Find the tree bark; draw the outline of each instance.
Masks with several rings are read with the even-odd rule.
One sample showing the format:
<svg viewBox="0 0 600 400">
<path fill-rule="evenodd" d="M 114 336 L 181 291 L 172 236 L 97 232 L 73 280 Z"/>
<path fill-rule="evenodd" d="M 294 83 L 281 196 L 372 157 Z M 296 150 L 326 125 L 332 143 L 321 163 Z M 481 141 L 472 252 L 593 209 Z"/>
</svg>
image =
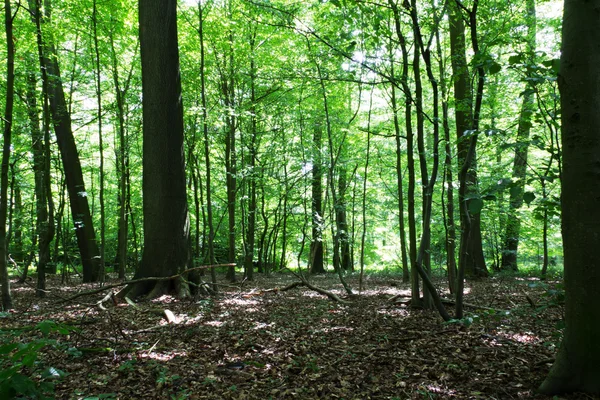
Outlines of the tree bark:
<svg viewBox="0 0 600 400">
<path fill-rule="evenodd" d="M 563 17 L 562 50 L 558 82 L 561 96 L 563 166 L 562 177 L 562 231 L 564 247 L 564 275 L 566 298 L 565 317 L 566 329 L 555 363 L 540 388 L 541 393 L 552 394 L 575 392 L 600 393 L 600 346 L 598 340 L 600 336 L 600 308 L 597 304 L 600 296 L 600 252 L 598 227 L 600 223 L 600 116 L 600 51 L 597 46 L 600 41 L 600 1 L 566 0 Z"/>
<path fill-rule="evenodd" d="M 96 282 L 100 277 L 100 256 L 92 220 L 79 157 L 71 125 L 71 119 L 65 98 L 55 46 L 51 35 L 42 36 L 42 27 L 51 17 L 50 1 L 45 2 L 45 14 L 42 21 L 40 0 L 29 0 L 30 9 L 37 29 L 38 47 L 42 77 L 47 87 L 53 124 L 64 170 L 72 217 L 83 268 L 83 282 Z"/>
<path fill-rule="evenodd" d="M 7 259 L 6 225 L 8 204 L 9 166 L 11 149 L 12 129 L 13 108 L 14 102 L 14 57 L 13 24 L 10 0 L 5 0 L 4 4 L 5 12 L 5 28 L 7 48 L 6 71 L 6 99 L 4 117 L 3 145 L 1 171 L 0 172 L 0 275 L 1 293 L 1 304 L 3 310 L 9 310 L 13 308 L 8 272 Z"/>
<path fill-rule="evenodd" d="M 526 178 L 529 142 L 529 137 L 531 129 L 531 118 L 534 112 L 534 93 L 528 84 L 523 95 L 523 100 L 520 113 L 512 176 L 514 186 L 511 187 L 508 214 L 502 254 L 501 269 L 518 270 L 517 259 L 521 221 L 517 211 L 522 207 Z M 536 39 L 536 17 L 535 0 L 527 0 L 527 13 L 526 17 L 527 27 L 527 63 L 532 65 L 535 61 Z"/>
<path fill-rule="evenodd" d="M 458 165 L 462 168 L 466 161 L 470 145 L 468 133 L 476 129 L 474 125 L 473 104 L 471 78 L 467 64 L 466 49 L 465 28 L 462 15 L 455 1 L 449 1 L 449 12 L 450 34 L 451 60 L 454 82 L 455 116 L 456 124 Z M 460 243 L 464 251 L 459 257 L 465 256 L 466 275 L 478 277 L 488 275 L 483 252 L 480 219 L 480 213 L 468 216 L 464 213 L 469 210 L 468 206 L 459 208 L 462 234 L 461 241 L 468 240 L 464 245 Z M 467 169 L 465 179 L 461 184 L 465 186 L 470 193 L 477 184 L 477 176 L 474 161 L 477 154 L 473 155 L 473 164 Z M 469 219 L 470 233 L 465 234 L 468 217 Z"/>
<path fill-rule="evenodd" d="M 320 122 L 316 122 L 313 129 L 312 166 L 312 233 L 310 249 L 310 273 L 315 274 L 324 273 L 323 236 L 323 222 L 322 197 L 323 193 L 322 182 L 322 159 L 321 155 L 322 147 L 322 137 L 323 129 Z"/>
<path fill-rule="evenodd" d="M 34 176 L 36 200 L 36 229 L 38 238 L 37 291 L 36 293 L 38 297 L 44 297 L 46 292 L 45 277 L 45 271 L 47 263 L 50 262 L 50 243 L 54 235 L 53 206 L 50 183 L 50 163 L 46 156 L 46 147 L 50 145 L 45 139 L 41 130 L 36 97 L 36 79 L 34 73 L 29 73 L 27 79 L 28 87 L 27 85 L 26 99 L 32 139 L 33 161 Z"/>
<path fill-rule="evenodd" d="M 202 121 L 206 175 L 206 212 L 208 228 L 207 252 L 208 264 L 215 264 L 216 262 L 214 251 L 214 241 L 215 235 L 213 219 L 211 180 L 211 163 L 209 139 L 208 124 L 207 97 L 206 91 L 205 66 L 204 31 L 204 9 L 200 0 L 198 3 L 198 28 L 200 51 L 200 71 L 199 71 L 201 82 Z M 216 293 L 218 289 L 215 269 L 213 268 L 211 271 L 212 291 Z"/>
<path fill-rule="evenodd" d="M 142 70 L 143 110 L 143 178 L 144 246 L 141 263 L 134 279 L 173 276 L 187 267 L 189 253 L 189 225 L 185 175 L 183 114 L 177 33 L 177 7 L 175 1 L 145 0 L 139 3 L 139 17 Z M 167 293 L 175 293 L 182 297 L 189 294 L 189 286 L 178 278 L 174 280 L 140 283 L 131 287 L 130 297 L 144 295 L 155 297 Z"/>
</svg>

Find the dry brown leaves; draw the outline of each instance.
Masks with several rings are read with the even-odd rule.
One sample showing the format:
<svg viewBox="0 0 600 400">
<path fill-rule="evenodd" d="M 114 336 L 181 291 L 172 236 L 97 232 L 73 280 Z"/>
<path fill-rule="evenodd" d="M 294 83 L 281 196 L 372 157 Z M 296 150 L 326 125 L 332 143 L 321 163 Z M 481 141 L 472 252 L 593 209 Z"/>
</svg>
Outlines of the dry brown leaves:
<svg viewBox="0 0 600 400">
<path fill-rule="evenodd" d="M 66 336 L 56 336 L 63 347 L 43 349 L 41 361 L 69 373 L 56 387 L 56 398 L 67 399 L 101 398 L 128 399 L 442 399 L 544 399 L 534 392 L 547 373 L 558 342 L 556 323 L 561 320 L 561 307 L 534 310 L 526 299 L 526 294 L 540 306 L 545 302 L 545 288 L 530 288 L 526 279 L 496 278 L 468 283 L 466 301 L 498 311 L 469 309 L 467 314 L 474 322 L 445 324 L 435 311 L 411 309 L 402 303 L 389 303 L 389 297 L 410 292 L 393 276 L 367 279 L 366 291 L 347 300 L 350 304 L 338 304 L 303 286 L 284 292 L 263 290 L 288 285 L 296 279 L 290 275 L 258 276 L 256 282 L 246 283 L 242 291 L 229 288 L 217 297 L 180 300 L 167 297 L 133 305 L 125 303 L 102 310 L 94 305 L 104 294 L 76 299 L 90 303 L 59 303 L 59 298 L 52 294 L 43 300 L 36 299 L 30 286 L 15 284 L 13 293 L 17 311 L 0 320 L 0 327 L 30 326 L 41 320 L 50 319 L 77 327 L 78 331 Z M 342 296 L 343 292 L 334 275 L 312 278 L 312 283 Z M 82 288 L 67 287 L 50 279 L 51 292 L 65 297 Z M 168 324 L 163 315 L 165 308 L 173 312 L 177 323 Z M 352 276 L 347 280 L 356 289 L 358 280 Z"/>
</svg>

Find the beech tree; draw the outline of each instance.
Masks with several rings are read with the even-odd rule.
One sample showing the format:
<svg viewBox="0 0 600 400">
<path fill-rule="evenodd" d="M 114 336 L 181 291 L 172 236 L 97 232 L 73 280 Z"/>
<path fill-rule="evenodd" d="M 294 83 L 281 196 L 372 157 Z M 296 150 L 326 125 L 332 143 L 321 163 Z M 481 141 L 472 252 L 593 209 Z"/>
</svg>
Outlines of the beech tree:
<svg viewBox="0 0 600 400">
<path fill-rule="evenodd" d="M 4 4 L 5 12 L 5 28 L 7 48 L 8 53 L 6 62 L 7 68 L 6 93 L 6 100 L 4 116 L 3 145 L 0 178 L 0 269 L 1 299 L 2 310 L 9 310 L 13 308 L 7 266 L 7 257 L 6 224 L 8 204 L 8 176 L 11 148 L 12 127 L 13 121 L 14 91 L 14 49 L 13 26 L 13 16 L 11 10 L 10 0 L 5 0 Z"/>
<path fill-rule="evenodd" d="M 559 88 L 561 93 L 563 166 L 562 181 L 562 204 L 563 210 L 562 229 L 564 249 L 566 307 L 565 312 L 565 334 L 554 364 L 548 376 L 541 386 L 540 391 L 547 394 L 581 391 L 591 393 L 600 393 L 600 346 L 598 340 L 600 336 L 600 308 L 596 305 L 600 294 L 600 269 L 598 262 L 600 255 L 598 226 L 600 226 L 600 170 L 600 113 L 600 50 L 598 46 L 600 39 L 600 0 L 565 0 L 563 20 L 562 47 L 559 78 Z"/>
<path fill-rule="evenodd" d="M 38 49 L 42 78 L 48 91 L 50 109 L 65 176 L 67 189 L 69 194 L 69 202 L 83 269 L 83 282 L 97 282 L 100 277 L 100 256 L 88 200 L 88 193 L 85 188 L 85 184 L 77 147 L 73 133 L 71 117 L 66 99 L 60 72 L 56 49 L 51 32 L 44 33 L 43 28 L 51 21 L 51 2 L 46 2 L 43 16 L 41 9 L 41 0 L 28 0 L 33 20 L 36 26 Z"/>
<path fill-rule="evenodd" d="M 141 262 L 134 278 L 174 276 L 187 266 L 189 254 L 189 223 L 186 190 L 183 121 L 183 112 L 177 31 L 177 7 L 175 1 L 145 0 L 139 2 L 139 20 L 142 69 L 143 111 L 143 179 L 144 247 Z M 151 298 L 174 290 L 182 297 L 189 293 L 189 286 L 181 280 L 172 281 L 164 280 L 139 283 L 125 290 L 131 298 L 146 294 Z"/>
</svg>

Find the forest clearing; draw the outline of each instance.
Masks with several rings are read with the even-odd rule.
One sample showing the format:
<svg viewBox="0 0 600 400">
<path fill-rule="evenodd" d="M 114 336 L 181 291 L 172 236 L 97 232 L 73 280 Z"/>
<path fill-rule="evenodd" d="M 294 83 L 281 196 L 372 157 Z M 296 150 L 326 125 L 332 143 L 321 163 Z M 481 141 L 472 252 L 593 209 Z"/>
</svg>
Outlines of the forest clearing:
<svg viewBox="0 0 600 400">
<path fill-rule="evenodd" d="M 435 399 L 458 398 L 481 399 L 547 399 L 534 392 L 549 371 L 560 339 L 557 328 L 562 320 L 562 290 L 551 280 L 545 283 L 536 278 L 500 276 L 469 283 L 467 287 L 468 319 L 445 324 L 436 313 L 407 306 L 411 292 L 398 274 L 374 274 L 366 278 L 364 292 L 346 298 L 336 276 L 331 274 L 312 277 L 311 283 L 345 297 L 343 305 L 304 287 L 275 291 L 299 280 L 290 273 L 277 273 L 225 288 L 217 297 L 180 300 L 167 296 L 133 305 L 126 302 L 115 304 L 106 303 L 103 311 L 95 303 L 104 297 L 102 293 L 66 301 L 76 288 L 61 284 L 58 277 L 48 280 L 51 293 L 46 299 L 36 299 L 34 289 L 24 284 L 14 285 L 16 312 L 3 314 L 0 324 L 3 334 L 10 332 L 21 342 L 43 338 L 34 325 L 51 319 L 68 332 L 61 334 L 53 330 L 46 336 L 48 343 L 37 355 L 40 364 L 29 370 L 36 382 L 44 369 L 51 367 L 61 371 L 62 378 L 54 380 L 57 399 L 317 399 Z M 168 324 L 162 312 L 169 309 L 176 319 Z M 358 276 L 348 277 L 348 284 L 358 285 Z M 592 397 L 572 395 L 558 398 L 587 399 Z"/>
</svg>

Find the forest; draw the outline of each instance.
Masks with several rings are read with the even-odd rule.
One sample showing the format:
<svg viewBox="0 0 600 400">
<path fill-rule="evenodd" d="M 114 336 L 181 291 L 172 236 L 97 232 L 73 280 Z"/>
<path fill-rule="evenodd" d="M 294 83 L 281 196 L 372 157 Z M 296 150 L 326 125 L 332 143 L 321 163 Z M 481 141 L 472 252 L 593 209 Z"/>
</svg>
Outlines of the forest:
<svg viewBox="0 0 600 400">
<path fill-rule="evenodd" d="M 0 108 L 3 112 L 0 208 L 0 398 L 131 399 L 217 399 L 340 398 L 344 399 L 531 398 L 588 398 L 600 392 L 600 328 L 598 256 L 600 120 L 595 114 L 600 102 L 599 0 L 420 0 L 3 0 L 5 35 L 0 44 Z"/>
</svg>

